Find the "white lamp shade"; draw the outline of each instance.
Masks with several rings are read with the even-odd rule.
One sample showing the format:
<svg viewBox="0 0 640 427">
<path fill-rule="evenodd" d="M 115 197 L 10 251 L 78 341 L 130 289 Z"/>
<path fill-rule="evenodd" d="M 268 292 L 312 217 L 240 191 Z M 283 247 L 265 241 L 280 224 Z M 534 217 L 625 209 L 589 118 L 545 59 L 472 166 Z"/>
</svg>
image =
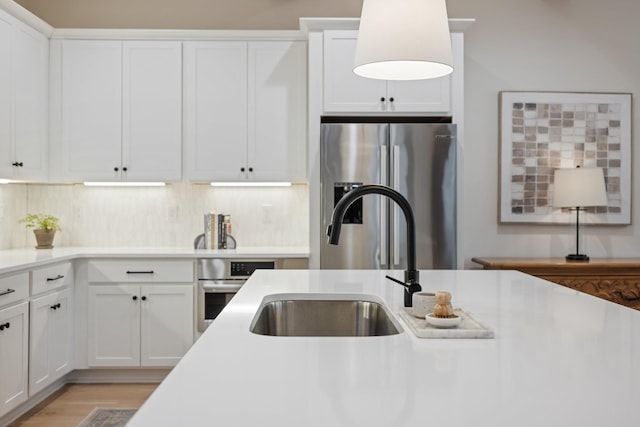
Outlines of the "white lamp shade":
<svg viewBox="0 0 640 427">
<path fill-rule="evenodd" d="M 395 80 L 415 80 L 441 77 L 451 73 L 453 68 L 450 34 L 445 0 L 363 0 L 362 10 L 353 72 L 358 75 L 374 79 Z"/>
<path fill-rule="evenodd" d="M 558 207 L 574 207 L 605 206 L 608 204 L 603 172 L 602 168 L 568 168 L 566 169 L 556 169 L 554 175 L 553 200 L 553 206 Z"/>
</svg>

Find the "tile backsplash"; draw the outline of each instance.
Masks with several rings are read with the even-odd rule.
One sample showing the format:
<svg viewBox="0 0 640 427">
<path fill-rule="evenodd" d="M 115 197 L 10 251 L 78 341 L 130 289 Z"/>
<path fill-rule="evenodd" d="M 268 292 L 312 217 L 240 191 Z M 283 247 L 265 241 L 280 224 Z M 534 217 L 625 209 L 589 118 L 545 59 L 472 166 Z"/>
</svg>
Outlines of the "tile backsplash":
<svg viewBox="0 0 640 427">
<path fill-rule="evenodd" d="M 0 186 L 0 249 L 27 247 L 36 244 L 32 233 L 17 222 L 28 212 L 58 215 L 63 230 L 56 235 L 54 245 L 59 246 L 191 246 L 196 235 L 203 233 L 203 214 L 212 211 L 231 215 L 232 233 L 240 246 L 309 246 L 308 185 L 294 185 L 290 187 L 248 188 L 213 187 L 206 185 L 179 183 L 160 187 L 85 187 L 81 185 L 57 185 L 13 184 Z"/>
</svg>

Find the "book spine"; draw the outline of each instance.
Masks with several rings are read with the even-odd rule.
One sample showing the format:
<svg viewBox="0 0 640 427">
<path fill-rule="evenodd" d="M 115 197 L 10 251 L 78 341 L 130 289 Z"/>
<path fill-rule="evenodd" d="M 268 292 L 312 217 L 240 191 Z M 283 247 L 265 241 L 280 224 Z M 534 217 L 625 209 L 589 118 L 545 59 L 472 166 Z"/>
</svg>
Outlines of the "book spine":
<svg viewBox="0 0 640 427">
<path fill-rule="evenodd" d="M 217 220 L 217 216 L 216 214 L 212 212 L 210 216 L 211 237 L 210 244 L 210 248 L 213 249 L 217 249 L 218 247 L 217 243 L 218 237 Z"/>
<path fill-rule="evenodd" d="M 206 249 L 210 249 L 211 247 L 211 218 L 211 214 L 204 214 L 204 248 Z"/>
<path fill-rule="evenodd" d="M 224 249 L 223 243 L 224 233 L 224 215 L 218 213 L 217 218 L 218 235 L 217 244 L 217 248 L 220 249 Z"/>
</svg>

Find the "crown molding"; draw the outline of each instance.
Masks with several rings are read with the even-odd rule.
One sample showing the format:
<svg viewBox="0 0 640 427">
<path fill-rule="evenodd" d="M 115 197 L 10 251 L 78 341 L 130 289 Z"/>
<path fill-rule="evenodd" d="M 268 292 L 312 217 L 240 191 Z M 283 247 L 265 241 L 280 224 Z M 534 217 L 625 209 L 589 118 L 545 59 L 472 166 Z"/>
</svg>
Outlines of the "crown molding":
<svg viewBox="0 0 640 427">
<path fill-rule="evenodd" d="M 48 37 L 49 37 L 54 30 L 54 28 L 50 25 L 23 7 L 14 1 L 12 0 L 0 0 L 0 8 L 8 13 L 20 21 Z"/>
</svg>

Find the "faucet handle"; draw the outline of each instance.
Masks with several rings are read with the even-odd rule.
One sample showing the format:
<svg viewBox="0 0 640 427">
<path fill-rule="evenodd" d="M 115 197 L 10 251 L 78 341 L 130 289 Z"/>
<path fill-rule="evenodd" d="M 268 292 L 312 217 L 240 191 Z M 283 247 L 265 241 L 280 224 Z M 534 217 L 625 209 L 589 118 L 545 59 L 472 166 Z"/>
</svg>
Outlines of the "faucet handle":
<svg viewBox="0 0 640 427">
<path fill-rule="evenodd" d="M 404 282 L 390 276 L 386 275 L 385 277 L 390 280 L 398 284 L 399 284 L 405 288 L 404 301 L 404 307 L 412 307 L 412 299 L 414 293 L 422 291 L 422 288 L 418 282 L 416 281 L 417 277 L 412 277 L 409 282 Z M 407 276 L 409 272 L 405 272 L 405 279 Z"/>
</svg>

